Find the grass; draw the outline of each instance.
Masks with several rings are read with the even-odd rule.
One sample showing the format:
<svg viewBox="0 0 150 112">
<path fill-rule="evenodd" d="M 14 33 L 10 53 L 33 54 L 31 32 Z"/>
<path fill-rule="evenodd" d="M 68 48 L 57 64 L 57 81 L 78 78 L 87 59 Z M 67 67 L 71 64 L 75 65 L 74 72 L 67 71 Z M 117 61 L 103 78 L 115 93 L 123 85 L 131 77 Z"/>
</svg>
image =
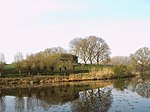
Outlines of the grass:
<svg viewBox="0 0 150 112">
<path fill-rule="evenodd" d="M 97 69 L 101 68 L 102 66 L 103 68 L 103 65 L 99 65 L 95 64 L 91 65 L 92 64 L 79 64 L 75 66 L 75 70 L 73 72 L 72 68 L 68 66 L 67 68 L 66 75 L 67 76 L 68 76 L 73 73 L 73 74 L 88 73 L 90 72 L 93 67 Z M 4 67 L 3 72 L 2 70 L 2 75 L 0 77 L 26 77 L 27 75 L 27 71 L 25 65 L 23 66 L 22 71 L 22 75 L 19 75 L 17 70 L 15 66 L 15 64 L 6 64 Z M 51 76 L 55 76 L 57 74 L 61 75 L 59 76 L 64 76 L 65 72 L 63 68 L 62 69 L 61 73 L 58 66 L 53 73 L 50 69 L 49 69 L 45 71 L 44 69 L 41 69 L 40 74 L 46 76 L 44 75 L 48 76 L 46 75 Z M 32 75 L 36 75 L 37 73 L 36 69 L 33 65 L 31 72 Z"/>
<path fill-rule="evenodd" d="M 75 74 L 73 74 L 69 76 L 70 80 L 91 80 L 95 79 L 93 80 L 104 79 L 108 79 L 113 77 L 114 75 L 114 73 L 111 67 L 97 67 L 99 68 L 95 67 L 91 67 L 93 68 L 90 68 L 89 73 L 84 74 L 86 73 L 82 74 L 84 73 L 82 73 L 74 75 Z"/>
<path fill-rule="evenodd" d="M 5 77 L 10 78 L 24 77 L 28 77 L 27 76 L 26 74 L 20 74 L 22 75 L 16 74 L 9 74 L 5 75 L 1 75 L 0 78 L 7 78 Z"/>
<path fill-rule="evenodd" d="M 127 68 L 127 67 L 123 65 L 110 67 L 106 66 L 93 66 L 92 65 L 88 66 L 88 68 L 89 72 L 85 74 L 81 73 L 76 75 L 73 74 L 69 76 L 70 80 L 94 80 L 92 79 L 96 80 L 103 79 L 108 79 L 121 78 L 130 77 L 132 76 L 130 72 Z"/>
<path fill-rule="evenodd" d="M 106 66 L 98 64 L 79 64 L 75 66 L 75 70 L 73 71 L 72 72 L 72 68 L 68 66 L 67 69 L 66 74 L 65 76 L 69 76 L 71 80 L 72 79 L 74 78 L 78 80 L 83 79 L 106 79 L 115 78 L 113 77 L 120 78 L 125 77 L 129 74 L 128 69 L 126 69 L 126 66 L 116 66 L 114 67 L 110 66 Z M 17 70 L 16 69 L 14 64 L 6 64 L 4 68 L 4 74 L 0 77 L 28 77 L 27 72 L 25 66 L 23 66 L 22 73 L 22 75 L 19 75 Z M 41 69 L 40 74 L 43 76 L 54 76 L 58 75 L 60 76 L 64 76 L 65 73 L 65 72 L 62 68 L 62 71 L 60 72 L 58 67 L 57 67 L 54 72 L 53 72 L 49 70 L 45 71 L 44 69 Z M 36 75 L 36 68 L 32 68 L 32 75 Z"/>
<path fill-rule="evenodd" d="M 4 70 L 15 69 L 15 65 L 13 64 L 7 64 L 4 66 Z"/>
</svg>

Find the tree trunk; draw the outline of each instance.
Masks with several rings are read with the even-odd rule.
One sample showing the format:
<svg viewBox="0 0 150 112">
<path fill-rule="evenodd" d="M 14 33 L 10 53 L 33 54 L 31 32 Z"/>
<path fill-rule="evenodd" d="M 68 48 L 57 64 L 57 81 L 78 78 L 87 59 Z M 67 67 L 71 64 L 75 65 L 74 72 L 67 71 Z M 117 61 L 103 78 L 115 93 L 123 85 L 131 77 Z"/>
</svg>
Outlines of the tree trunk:
<svg viewBox="0 0 150 112">
<path fill-rule="evenodd" d="M 92 60 L 90 60 L 90 64 L 93 64 Z"/>
<path fill-rule="evenodd" d="M 97 61 L 97 64 L 99 64 L 99 56 L 97 56 L 97 60 L 96 58 Z"/>
<path fill-rule="evenodd" d="M 65 65 L 64 70 L 64 76 L 66 76 L 67 72 L 67 67 Z"/>
</svg>

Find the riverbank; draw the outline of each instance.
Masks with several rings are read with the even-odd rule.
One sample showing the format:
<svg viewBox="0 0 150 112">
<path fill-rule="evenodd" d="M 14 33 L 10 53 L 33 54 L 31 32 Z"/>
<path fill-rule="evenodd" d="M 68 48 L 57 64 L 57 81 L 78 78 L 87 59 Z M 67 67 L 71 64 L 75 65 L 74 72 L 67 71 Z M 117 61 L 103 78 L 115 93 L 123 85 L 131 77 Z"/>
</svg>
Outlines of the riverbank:
<svg viewBox="0 0 150 112">
<path fill-rule="evenodd" d="M 107 76 L 103 74 L 103 76 L 99 76 L 98 74 L 94 73 L 95 74 L 91 73 L 85 73 L 81 74 L 73 74 L 69 76 L 35 76 L 25 77 L 9 78 L 0 78 L 0 85 L 23 85 L 27 84 L 29 85 L 38 84 L 43 85 L 55 83 L 62 82 L 69 82 L 82 81 L 97 80 L 103 80 L 114 79 L 118 77 L 116 77 L 111 75 L 107 75 Z M 132 77 L 135 75 L 130 75 L 122 77 L 123 78 Z"/>
<path fill-rule="evenodd" d="M 7 84 L 5 85 L 12 84 L 31 84 L 31 85 L 36 83 L 37 84 L 45 84 L 59 82 L 65 82 L 69 81 L 69 76 L 31 76 L 29 77 L 24 77 L 10 78 L 0 78 L 0 84 Z"/>
<path fill-rule="evenodd" d="M 5 85 L 20 84 L 18 85 L 25 84 L 31 84 L 29 85 L 38 84 L 48 84 L 60 82 L 67 82 L 80 81 L 97 80 L 103 80 L 123 78 L 133 77 L 134 75 L 133 76 L 127 66 L 123 65 L 115 66 L 108 66 L 100 65 L 94 64 L 96 65 L 91 65 L 85 64 L 87 65 L 77 65 L 75 70 L 71 72 L 71 68 L 69 71 L 64 72 L 64 71 L 59 72 L 57 71 L 52 73 L 47 74 L 47 72 L 41 71 L 38 75 L 36 74 L 32 74 L 32 76 L 30 76 L 26 74 L 23 73 L 19 75 L 20 74 L 15 74 L 1 75 L 0 81 L 0 85 L 5 84 Z"/>
</svg>

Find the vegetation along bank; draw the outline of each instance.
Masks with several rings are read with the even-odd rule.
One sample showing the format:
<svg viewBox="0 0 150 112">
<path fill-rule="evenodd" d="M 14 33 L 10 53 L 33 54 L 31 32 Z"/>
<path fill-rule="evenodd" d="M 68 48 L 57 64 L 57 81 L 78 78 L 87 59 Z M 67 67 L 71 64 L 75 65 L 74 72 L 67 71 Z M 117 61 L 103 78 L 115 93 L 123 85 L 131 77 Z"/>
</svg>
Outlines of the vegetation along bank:
<svg viewBox="0 0 150 112">
<path fill-rule="evenodd" d="M 5 58 L 3 54 L 1 52 L 0 57 L 0 82 L 1 84 L 8 83 L 12 84 L 31 83 L 29 84 L 36 83 L 46 83 L 66 81 L 70 81 L 91 80 L 96 80 L 107 79 L 120 78 L 131 77 L 137 74 L 150 74 L 150 49 L 146 47 L 141 48 L 139 49 L 134 53 L 129 56 L 120 56 L 110 57 L 111 51 L 110 53 L 110 49 L 108 45 L 102 38 L 94 36 L 88 36 L 90 37 L 82 38 L 74 38 L 70 43 L 70 50 L 68 51 L 62 48 L 63 47 L 58 47 L 48 48 L 43 51 L 34 54 L 30 54 L 26 55 L 26 58 L 24 59 L 22 54 L 23 53 L 19 52 L 14 56 L 14 60 L 15 61 L 10 64 L 5 63 Z"/>
</svg>

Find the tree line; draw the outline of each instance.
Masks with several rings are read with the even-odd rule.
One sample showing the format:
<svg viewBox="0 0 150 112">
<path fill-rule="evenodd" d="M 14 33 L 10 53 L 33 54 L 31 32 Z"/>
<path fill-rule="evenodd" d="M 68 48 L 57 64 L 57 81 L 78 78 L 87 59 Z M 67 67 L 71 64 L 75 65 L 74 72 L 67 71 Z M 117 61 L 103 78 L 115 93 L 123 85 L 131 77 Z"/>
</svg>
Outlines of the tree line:
<svg viewBox="0 0 150 112">
<path fill-rule="evenodd" d="M 14 56 L 14 60 L 13 64 L 14 64 L 19 74 L 23 73 L 22 72 L 22 67 L 25 66 L 27 71 L 27 74 L 30 75 L 33 67 L 36 69 L 37 74 L 40 74 L 41 69 L 45 70 L 45 71 L 49 70 L 52 72 L 54 72 L 56 68 L 60 70 L 61 72 L 62 68 L 65 72 L 67 68 L 67 66 L 71 66 L 73 70 L 74 69 L 73 65 L 78 63 L 78 60 L 80 63 L 89 64 L 100 64 L 119 65 L 126 65 L 138 71 L 150 71 L 150 50 L 148 47 L 144 47 L 139 49 L 134 53 L 129 56 L 120 56 L 110 57 L 111 51 L 109 46 L 105 41 L 105 40 L 100 37 L 94 36 L 87 36 L 89 37 L 79 38 L 75 38 L 71 40 L 69 44 L 70 50 L 68 51 L 61 47 L 57 47 L 49 48 L 45 49 L 44 51 L 33 54 L 28 54 L 26 55 L 26 59 L 23 59 L 23 55 L 20 51 Z M 0 75 L 1 75 L 5 65 L 5 57 L 3 53 L 0 53 Z"/>
<path fill-rule="evenodd" d="M 23 74 L 21 73 L 25 72 L 29 75 L 34 74 L 32 73 L 39 75 L 42 73 L 46 74 L 50 73 L 52 74 L 56 71 L 63 72 L 61 73 L 67 74 L 67 68 L 71 69 L 72 71 L 70 72 L 73 72 L 75 64 L 79 63 L 78 62 L 77 56 L 71 54 L 66 52 L 67 51 L 60 47 L 54 47 L 52 48 L 48 48 L 43 51 L 33 54 L 27 54 L 25 59 L 23 58 L 23 54 L 20 52 L 16 53 L 14 56 L 14 61 L 11 65 L 15 66 L 16 70 L 18 73 L 19 74 Z M 6 65 L 4 55 L 2 54 L 0 54 L 0 73 L 2 73 L 5 65 Z"/>
<path fill-rule="evenodd" d="M 45 74 L 48 72 L 54 73 L 54 72 L 57 68 L 57 71 L 62 72 L 63 69 L 65 75 L 67 72 L 67 68 L 69 67 L 73 67 L 77 62 L 77 56 L 71 54 L 63 53 L 56 53 L 56 52 L 52 54 L 46 51 L 49 49 L 46 49 L 45 51 L 34 54 L 27 55 L 25 60 L 24 58 L 23 60 L 21 53 L 17 53 L 15 56 L 16 59 L 14 63 L 19 74 L 23 73 L 22 72 L 22 69 L 25 65 L 27 72 L 28 73 L 26 74 L 31 75 L 31 72 L 34 68 L 35 70 L 37 75 L 40 75 L 42 70 Z M 71 68 L 72 70 L 74 69 L 72 68 Z"/>
</svg>

